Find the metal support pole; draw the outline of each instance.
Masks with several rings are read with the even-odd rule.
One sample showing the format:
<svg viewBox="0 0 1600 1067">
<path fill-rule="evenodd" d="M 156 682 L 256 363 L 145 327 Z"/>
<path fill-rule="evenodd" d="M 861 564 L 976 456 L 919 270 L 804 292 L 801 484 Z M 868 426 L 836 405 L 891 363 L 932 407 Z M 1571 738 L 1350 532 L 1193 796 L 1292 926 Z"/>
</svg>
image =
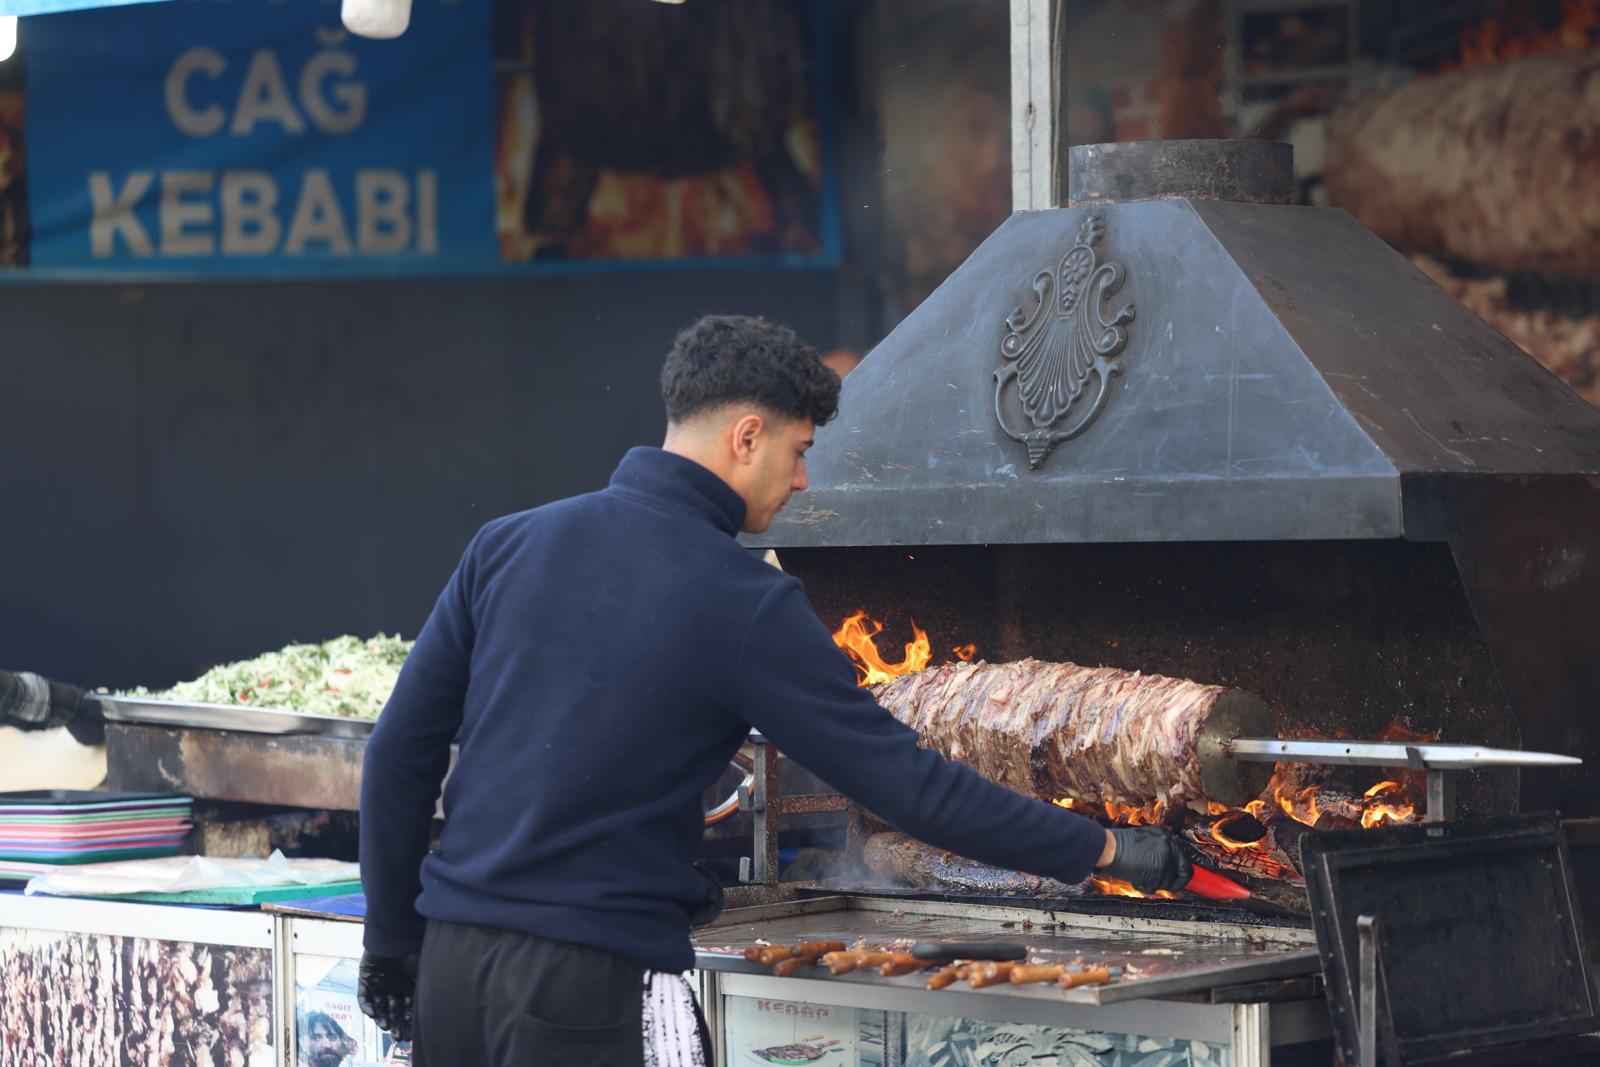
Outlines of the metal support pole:
<svg viewBox="0 0 1600 1067">
<path fill-rule="evenodd" d="M 1454 772 L 1445 770 L 1429 769 L 1426 774 L 1427 800 L 1425 818 L 1425 822 L 1443 822 L 1453 820 L 1455 804 L 1455 785 Z"/>
<path fill-rule="evenodd" d="M 1268 1067 L 1271 1060 L 1271 1028 L 1270 1003 L 1234 1003 L 1232 1013 L 1232 1067 Z"/>
<path fill-rule="evenodd" d="M 1358 997 L 1359 1001 L 1358 1040 L 1360 1067 L 1377 1067 L 1376 1041 L 1377 1025 L 1377 921 L 1375 916 L 1364 915 L 1357 918 L 1359 962 Z"/>
<path fill-rule="evenodd" d="M 753 850 L 754 882 L 764 884 L 776 883 L 778 874 L 778 821 L 772 808 L 771 799 L 777 791 L 778 751 L 762 737 L 752 735 L 754 757 L 753 784 L 747 797 L 741 796 L 741 806 L 753 814 Z"/>
<path fill-rule="evenodd" d="M 272 977 L 272 1008 L 274 1031 L 277 1035 L 279 1047 L 284 1050 L 284 1063 L 298 1063 L 298 1035 L 294 1005 L 296 972 L 293 933 L 294 920 L 282 915 L 266 915 L 273 922 Z"/>
<path fill-rule="evenodd" d="M 698 981 L 698 1000 L 711 1037 L 712 1064 L 724 1064 L 729 1062 L 724 1042 L 725 1034 L 724 1006 L 721 991 L 720 978 L 717 972 L 709 970 L 698 970 L 696 974 Z"/>
<path fill-rule="evenodd" d="M 1064 134 L 1064 110 L 1060 105 L 1065 82 L 1065 56 L 1058 36 L 1063 0 L 1011 0 L 1011 76 L 1013 211 L 1032 210 L 1061 206 L 1065 203 L 1066 148 Z"/>
</svg>

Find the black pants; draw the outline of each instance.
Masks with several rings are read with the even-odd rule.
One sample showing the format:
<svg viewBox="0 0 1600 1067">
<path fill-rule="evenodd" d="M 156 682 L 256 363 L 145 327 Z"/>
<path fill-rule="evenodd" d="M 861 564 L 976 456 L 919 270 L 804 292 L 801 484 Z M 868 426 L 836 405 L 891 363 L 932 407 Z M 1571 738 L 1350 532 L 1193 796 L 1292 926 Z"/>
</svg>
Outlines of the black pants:
<svg viewBox="0 0 1600 1067">
<path fill-rule="evenodd" d="M 429 921 L 421 957 L 416 998 L 413 1056 L 418 1067 L 641 1067 L 646 1061 L 645 991 L 648 973 L 638 965 L 597 949 L 487 927 Z M 704 1024 L 694 1012 L 703 1042 Z"/>
</svg>

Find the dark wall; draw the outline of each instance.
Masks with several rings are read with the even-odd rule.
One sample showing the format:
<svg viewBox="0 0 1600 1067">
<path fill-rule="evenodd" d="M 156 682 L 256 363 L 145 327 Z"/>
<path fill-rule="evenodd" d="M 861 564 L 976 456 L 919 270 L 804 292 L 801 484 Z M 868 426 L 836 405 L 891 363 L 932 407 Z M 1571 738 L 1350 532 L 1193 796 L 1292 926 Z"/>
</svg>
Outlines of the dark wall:
<svg viewBox="0 0 1600 1067">
<path fill-rule="evenodd" d="M 511 279 L 330 282 L 0 285 L 0 665 L 98 686 L 161 685 L 294 641 L 387 631 L 414 636 L 472 532 L 494 516 L 601 486 L 628 446 L 659 443 L 664 423 L 655 375 L 674 331 L 708 310 L 757 313 L 788 322 L 819 347 L 850 340 L 856 295 L 839 274 L 824 270 L 729 270 Z"/>
</svg>

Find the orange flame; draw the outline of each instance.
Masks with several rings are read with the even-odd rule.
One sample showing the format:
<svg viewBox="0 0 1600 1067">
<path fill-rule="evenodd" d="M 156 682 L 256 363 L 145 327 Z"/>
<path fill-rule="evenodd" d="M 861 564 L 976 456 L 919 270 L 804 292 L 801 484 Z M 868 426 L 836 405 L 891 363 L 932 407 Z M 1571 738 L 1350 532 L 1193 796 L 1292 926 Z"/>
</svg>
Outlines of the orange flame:
<svg viewBox="0 0 1600 1067">
<path fill-rule="evenodd" d="M 903 675 L 924 669 L 931 659 L 931 646 L 927 634 L 912 621 L 913 641 L 906 643 L 904 658 L 896 664 L 885 660 L 875 646 L 874 637 L 884 629 L 882 624 L 868 617 L 865 610 L 860 610 L 846 618 L 838 630 L 832 635 L 835 642 L 849 657 L 857 670 L 859 686 L 868 686 L 890 681 Z"/>
<path fill-rule="evenodd" d="M 1415 804 L 1406 798 L 1398 782 L 1383 780 L 1364 792 L 1361 822 L 1363 828 L 1370 828 L 1388 823 L 1403 823 L 1416 821 L 1417 813 Z"/>
<path fill-rule="evenodd" d="M 953 648 L 952 652 L 960 662 L 970 662 L 976 654 L 977 647 L 974 643 L 969 643 L 964 645 Z"/>
<path fill-rule="evenodd" d="M 1053 803 L 1086 816 L 1124 826 L 1159 825 L 1164 822 L 1167 814 L 1165 805 L 1158 801 L 1142 806 L 1125 805 L 1112 801 L 1086 803 L 1070 798 L 1057 798 Z"/>
<path fill-rule="evenodd" d="M 1097 890 L 1104 895 L 1149 899 L 1178 899 L 1176 894 L 1166 890 L 1159 890 L 1153 894 L 1146 894 L 1136 889 L 1129 883 L 1115 879 L 1092 876 L 1090 880 Z"/>
</svg>

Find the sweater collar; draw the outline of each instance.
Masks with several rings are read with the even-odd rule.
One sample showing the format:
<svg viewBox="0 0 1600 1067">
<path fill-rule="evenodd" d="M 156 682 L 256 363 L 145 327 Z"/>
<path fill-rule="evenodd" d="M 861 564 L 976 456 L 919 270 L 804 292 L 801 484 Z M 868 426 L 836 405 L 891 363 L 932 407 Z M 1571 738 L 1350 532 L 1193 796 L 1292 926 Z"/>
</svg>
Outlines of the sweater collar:
<svg viewBox="0 0 1600 1067">
<path fill-rule="evenodd" d="M 667 507 L 705 519 L 729 535 L 737 535 L 744 521 L 747 507 L 736 491 L 712 471 L 687 458 L 658 448 L 639 446 L 628 451 L 612 476 L 609 486 L 643 497 Z"/>
</svg>

